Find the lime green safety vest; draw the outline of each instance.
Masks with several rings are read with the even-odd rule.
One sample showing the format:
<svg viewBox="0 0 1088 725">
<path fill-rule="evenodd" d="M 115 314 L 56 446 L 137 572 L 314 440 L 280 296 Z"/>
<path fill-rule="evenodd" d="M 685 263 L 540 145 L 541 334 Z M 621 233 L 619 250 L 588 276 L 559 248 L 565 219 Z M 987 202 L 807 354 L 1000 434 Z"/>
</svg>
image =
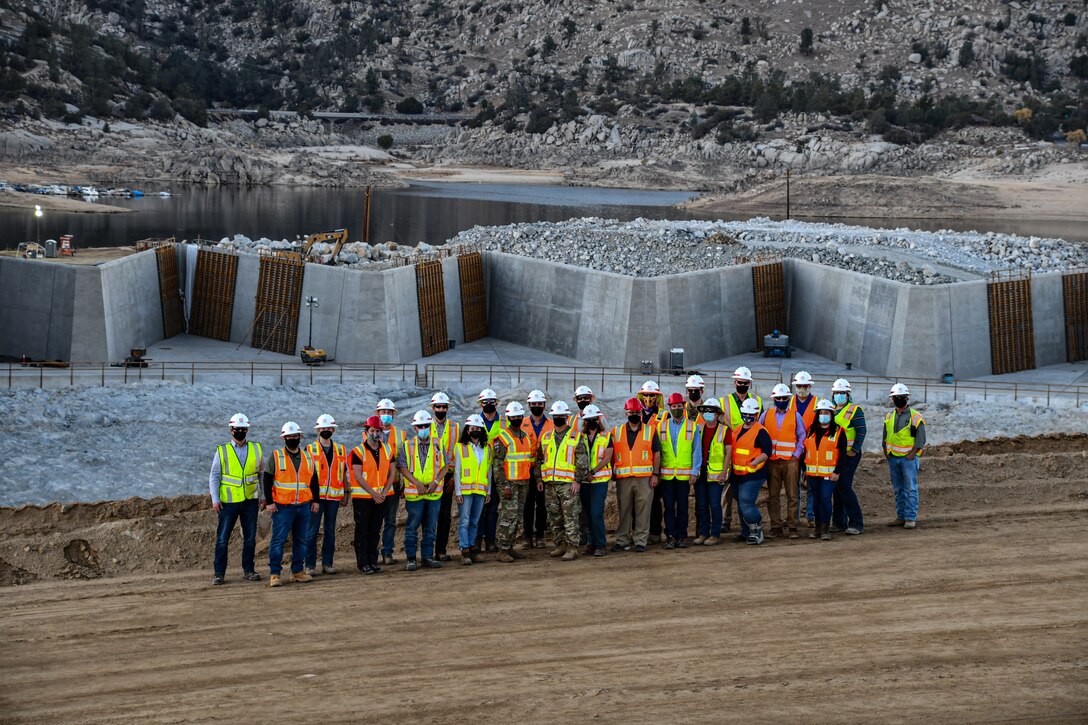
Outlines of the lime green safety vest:
<svg viewBox="0 0 1088 725">
<path fill-rule="evenodd" d="M 420 460 L 420 439 L 414 438 L 406 442 L 404 451 L 406 461 L 409 465 L 413 477 L 422 484 L 428 484 L 434 482 L 436 473 L 446 463 L 443 454 L 437 442 L 431 441 L 425 462 Z M 437 500 L 441 498 L 443 491 L 443 486 L 439 485 L 436 491 L 430 494 L 424 494 L 411 483 L 405 480 L 404 487 L 404 497 L 406 501 L 429 500 Z"/>
<path fill-rule="evenodd" d="M 460 495 L 488 495 L 489 481 L 488 477 L 491 466 L 491 447 L 484 447 L 482 459 L 477 460 L 475 452 L 470 444 L 456 444 L 455 454 L 460 464 L 460 472 L 459 491 Z"/>
<path fill-rule="evenodd" d="M 900 457 L 908 455 L 915 447 L 917 427 L 925 422 L 920 414 L 911 407 L 909 424 L 899 431 L 893 431 L 896 414 L 894 410 L 887 414 L 885 420 L 885 446 L 889 455 Z"/>
<path fill-rule="evenodd" d="M 671 435 L 672 422 L 671 418 L 661 422 L 658 431 L 661 443 L 661 472 L 660 477 L 685 481 L 690 480 L 693 461 L 693 444 L 696 424 L 685 417 L 682 421 L 675 451 Z"/>
<path fill-rule="evenodd" d="M 719 424 L 716 428 L 710 443 L 707 458 L 707 471 L 708 477 L 718 477 L 725 469 L 726 462 L 725 449 L 725 440 L 728 427 L 723 424 Z"/>
<path fill-rule="evenodd" d="M 835 421 L 837 425 L 845 431 L 848 445 L 848 449 L 852 449 L 856 436 L 856 432 L 851 423 L 853 418 L 861 407 L 853 403 L 849 403 L 835 414 Z"/>
<path fill-rule="evenodd" d="M 734 394 L 730 394 L 720 399 L 723 409 L 727 412 L 728 416 L 727 420 L 731 429 L 743 424 L 740 410 L 740 406 Z M 761 413 L 763 409 L 762 401 L 759 396 L 749 394 L 749 397 L 753 398 L 758 404 Z"/>
<path fill-rule="evenodd" d="M 247 458 L 243 468 L 232 443 L 224 444 L 217 447 L 220 466 L 219 498 L 222 503 L 237 503 L 257 498 L 258 472 L 263 453 L 261 444 L 247 441 Z"/>
</svg>

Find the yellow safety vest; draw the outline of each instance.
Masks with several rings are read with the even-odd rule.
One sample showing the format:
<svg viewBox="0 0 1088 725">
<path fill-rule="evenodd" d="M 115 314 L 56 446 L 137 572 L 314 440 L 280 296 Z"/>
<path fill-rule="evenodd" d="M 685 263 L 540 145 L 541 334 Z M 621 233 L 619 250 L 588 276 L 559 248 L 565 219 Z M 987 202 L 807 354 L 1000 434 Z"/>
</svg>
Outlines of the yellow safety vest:
<svg viewBox="0 0 1088 725">
<path fill-rule="evenodd" d="M 726 434 L 728 430 L 727 426 L 723 424 L 719 424 L 716 428 L 713 436 L 709 445 L 707 460 L 707 470 L 708 478 L 712 476 L 717 478 L 725 469 L 726 462 L 725 451 L 726 446 L 725 444 Z M 704 427 L 704 435 L 706 430 Z"/>
<path fill-rule="evenodd" d="M 909 424 L 899 431 L 893 431 L 896 414 L 894 410 L 888 413 L 885 418 L 885 444 L 889 455 L 900 457 L 908 455 L 915 447 L 916 438 L 915 433 L 918 426 L 925 422 L 920 414 L 911 407 Z"/>
<path fill-rule="evenodd" d="M 667 420 L 662 422 L 658 429 L 661 445 L 661 478 L 667 478 L 684 481 L 690 480 L 693 461 L 693 444 L 696 427 L 695 423 L 686 418 L 682 419 L 681 427 L 676 445 L 676 452 L 673 451 L 673 442 L 671 438 L 671 417 Z"/>
<path fill-rule="evenodd" d="M 412 476 L 422 484 L 429 484 L 434 482 L 437 471 L 442 468 L 445 462 L 440 446 L 431 441 L 426 461 L 421 461 L 419 451 L 421 441 L 417 438 L 405 442 L 405 457 L 411 468 Z M 404 496 L 406 501 L 429 500 L 439 500 L 443 493 L 441 485 L 433 494 L 424 494 L 412 483 L 405 479 L 404 486 Z"/>
<path fill-rule="evenodd" d="M 583 435 L 582 439 L 586 444 L 586 449 L 589 454 L 590 466 L 591 471 L 599 465 L 609 445 L 609 436 L 602 431 L 598 431 L 597 435 L 590 446 L 588 435 Z M 613 461 L 596 473 L 592 474 L 591 483 L 606 483 L 611 480 L 613 472 L 612 467 Z"/>
<path fill-rule="evenodd" d="M 247 441 L 247 459 L 243 468 L 233 444 L 224 444 L 217 447 L 217 451 L 221 469 L 219 487 L 219 495 L 221 503 L 236 503 L 257 498 L 258 472 L 263 455 L 261 444 Z"/>
<path fill-rule="evenodd" d="M 486 423 L 488 422 L 486 418 L 484 418 L 485 424 L 484 429 L 487 436 L 487 442 L 489 446 L 493 443 L 506 428 L 506 425 L 500 417 L 497 417 L 489 429 Z"/>
<path fill-rule="evenodd" d="M 454 453 L 454 449 L 460 437 L 460 428 L 458 423 L 447 420 L 443 431 L 441 435 L 438 434 L 438 425 L 437 421 L 432 421 L 430 429 L 430 440 L 433 442 L 440 442 L 443 453 L 447 460 L 452 460 Z"/>
<path fill-rule="evenodd" d="M 540 441 L 543 457 L 541 468 L 542 480 L 546 483 L 564 483 L 569 484 L 575 482 L 575 453 L 580 437 L 576 432 L 568 429 L 562 441 L 556 444 L 556 430 L 549 431 L 543 434 Z"/>
<path fill-rule="evenodd" d="M 845 432 L 848 445 L 848 450 L 852 448 L 856 437 L 856 431 L 851 424 L 853 418 L 861 408 L 857 404 L 849 403 L 835 414 L 835 423 Z"/>
<path fill-rule="evenodd" d="M 728 422 L 731 429 L 737 427 L 743 423 L 740 410 L 740 405 L 733 394 L 721 397 L 720 402 L 724 411 L 728 412 Z M 753 398 L 757 403 L 759 407 L 759 411 L 763 412 L 763 407 L 761 397 L 749 394 L 749 397 Z"/>
<path fill-rule="evenodd" d="M 455 454 L 460 465 L 459 493 L 463 495 L 487 495 L 489 486 L 488 476 L 491 463 L 491 450 L 489 446 L 484 446 L 482 459 L 477 458 L 476 453 L 471 444 L 458 444 L 455 449 Z"/>
</svg>

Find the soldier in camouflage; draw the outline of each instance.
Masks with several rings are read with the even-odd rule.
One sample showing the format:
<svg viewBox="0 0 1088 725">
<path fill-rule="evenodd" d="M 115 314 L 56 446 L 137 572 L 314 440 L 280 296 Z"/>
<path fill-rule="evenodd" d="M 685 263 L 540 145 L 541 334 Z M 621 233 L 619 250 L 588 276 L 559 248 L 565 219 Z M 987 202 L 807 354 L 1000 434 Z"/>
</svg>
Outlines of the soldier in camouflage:
<svg viewBox="0 0 1088 725">
<path fill-rule="evenodd" d="M 499 495 L 499 516 L 497 538 L 499 550 L 498 561 L 508 563 L 526 557 L 514 548 L 530 481 L 535 465 L 533 458 L 533 440 L 522 429 L 525 411 L 520 402 L 514 401 L 506 407 L 506 427 L 492 443 L 492 471 L 493 491 Z"/>
<path fill-rule="evenodd" d="M 567 561 L 578 559 L 578 545 L 580 533 L 579 521 L 581 511 L 580 486 L 590 483 L 590 465 L 588 453 L 584 446 L 578 445 L 580 435 L 568 425 L 573 416 L 565 401 L 557 401 L 552 405 L 551 412 L 554 429 L 543 434 L 537 449 L 536 462 L 540 469 L 541 483 L 537 484 L 544 489 L 549 524 L 556 547 L 549 555 Z"/>
</svg>

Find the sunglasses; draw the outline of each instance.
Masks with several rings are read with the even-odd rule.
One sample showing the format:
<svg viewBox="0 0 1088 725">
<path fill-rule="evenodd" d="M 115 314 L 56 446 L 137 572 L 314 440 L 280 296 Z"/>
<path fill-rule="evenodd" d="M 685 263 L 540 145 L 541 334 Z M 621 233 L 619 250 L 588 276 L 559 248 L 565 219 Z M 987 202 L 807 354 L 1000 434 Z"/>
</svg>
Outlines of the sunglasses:
<svg viewBox="0 0 1088 725">
<path fill-rule="evenodd" d="M 575 398 L 576 403 L 577 402 L 591 402 L 592 398 L 588 396 L 581 396 Z"/>
<path fill-rule="evenodd" d="M 449 406 L 448 405 L 440 404 L 436 404 L 432 406 L 434 410 L 448 410 Z"/>
</svg>

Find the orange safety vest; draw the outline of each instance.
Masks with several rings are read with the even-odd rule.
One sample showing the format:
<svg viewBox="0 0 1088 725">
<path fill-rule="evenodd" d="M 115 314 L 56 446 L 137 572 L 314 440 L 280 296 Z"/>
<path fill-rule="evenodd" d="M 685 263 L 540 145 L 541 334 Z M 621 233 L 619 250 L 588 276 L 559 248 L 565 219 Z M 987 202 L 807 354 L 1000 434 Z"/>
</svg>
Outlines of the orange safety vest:
<svg viewBox="0 0 1088 725">
<path fill-rule="evenodd" d="M 497 439 L 503 442 L 506 448 L 506 454 L 504 462 L 504 471 L 507 481 L 513 482 L 526 481 L 530 480 L 530 474 L 536 446 L 533 442 L 533 438 L 527 434 L 519 437 L 515 435 L 508 429 L 504 427 Z"/>
<path fill-rule="evenodd" d="M 764 426 L 772 440 L 773 447 L 770 459 L 775 460 L 791 460 L 797 445 L 797 416 L 796 411 L 787 410 L 781 429 L 777 421 L 777 408 L 767 410 Z"/>
<path fill-rule="evenodd" d="M 346 448 L 341 444 L 333 442 L 333 458 L 331 466 L 326 457 L 324 450 L 318 441 L 314 441 L 307 448 L 318 474 L 319 484 L 319 498 L 325 500 L 337 500 L 343 498 L 346 475 Z"/>
<path fill-rule="evenodd" d="M 819 447 L 816 446 L 814 434 L 807 437 L 805 443 L 806 452 L 805 457 L 806 475 L 821 478 L 829 478 L 834 472 L 839 460 L 838 441 L 843 432 L 841 426 L 833 425 L 834 431 L 833 435 L 825 435 L 821 438 Z"/>
<path fill-rule="evenodd" d="M 278 449 L 273 452 L 273 456 L 275 468 L 272 487 L 273 503 L 277 504 L 290 505 L 306 503 L 312 501 L 312 493 L 309 487 L 314 470 L 313 462 L 308 451 L 303 448 L 300 452 L 300 467 L 296 469 L 285 449 Z"/>
<path fill-rule="evenodd" d="M 627 441 L 627 423 L 613 428 L 612 437 L 614 453 L 614 471 L 616 479 L 639 477 L 647 477 L 653 474 L 653 456 L 652 441 L 654 430 L 649 424 L 643 424 L 636 437 L 634 448 L 629 447 Z"/>
<path fill-rule="evenodd" d="M 404 443 L 406 439 L 404 431 L 399 430 L 395 426 L 391 425 L 388 431 L 382 431 L 387 433 L 388 438 L 386 442 L 391 448 L 392 457 L 395 461 L 399 453 L 400 448 Z M 363 441 L 365 444 L 365 431 Z"/>
<path fill-rule="evenodd" d="M 806 432 L 811 431 L 816 420 L 816 413 L 815 404 L 817 401 L 816 396 L 810 395 L 808 399 L 809 403 L 804 412 L 800 412 L 797 403 L 797 396 L 795 395 L 790 398 L 790 403 L 787 412 L 800 413 L 805 426 Z"/>
<path fill-rule="evenodd" d="M 732 465 L 734 472 L 744 475 L 757 472 L 765 466 L 766 461 L 755 466 L 750 463 L 762 453 L 755 451 L 755 440 L 759 432 L 766 429 L 760 423 L 753 423 L 747 431 L 743 431 L 743 424 L 733 429 L 733 435 L 734 443 L 732 453 Z"/>
<path fill-rule="evenodd" d="M 532 450 L 534 457 L 539 449 L 540 439 L 543 435 L 554 429 L 554 424 L 549 418 L 545 417 L 543 425 L 540 432 L 540 436 L 537 435 L 533 426 L 531 417 L 525 417 L 523 424 L 522 429 L 529 437 L 533 442 Z"/>
<path fill-rule="evenodd" d="M 361 463 L 363 479 L 373 490 L 380 491 L 384 489 L 388 480 L 389 471 L 393 464 L 392 447 L 387 443 L 379 442 L 378 460 L 376 464 L 373 455 L 365 449 L 366 445 L 362 444 L 352 449 L 356 456 Z M 355 478 L 354 466 L 350 466 L 350 490 L 352 498 L 369 499 L 373 498 L 362 486 L 360 481 Z"/>
</svg>

